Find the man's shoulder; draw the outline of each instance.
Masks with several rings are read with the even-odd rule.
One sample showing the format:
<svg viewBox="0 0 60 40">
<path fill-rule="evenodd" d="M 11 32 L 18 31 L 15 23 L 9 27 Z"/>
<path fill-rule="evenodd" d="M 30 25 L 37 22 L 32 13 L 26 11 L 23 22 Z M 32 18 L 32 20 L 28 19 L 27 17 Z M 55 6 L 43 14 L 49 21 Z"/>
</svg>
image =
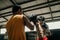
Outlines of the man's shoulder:
<svg viewBox="0 0 60 40">
<path fill-rule="evenodd" d="M 41 25 L 45 28 L 48 28 L 48 26 L 45 22 L 44 25 Z"/>
<path fill-rule="evenodd" d="M 23 15 L 16 15 L 12 18 L 19 18 L 23 17 Z"/>
</svg>

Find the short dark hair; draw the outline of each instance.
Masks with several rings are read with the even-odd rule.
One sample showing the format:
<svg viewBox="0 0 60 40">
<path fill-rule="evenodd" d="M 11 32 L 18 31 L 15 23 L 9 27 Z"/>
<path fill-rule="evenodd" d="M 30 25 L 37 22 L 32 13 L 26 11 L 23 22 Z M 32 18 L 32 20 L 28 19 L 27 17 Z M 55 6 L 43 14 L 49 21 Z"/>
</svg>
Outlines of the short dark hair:
<svg viewBox="0 0 60 40">
<path fill-rule="evenodd" d="M 12 7 L 12 13 L 15 14 L 15 12 L 16 12 L 20 9 L 21 12 L 22 10 L 21 6 L 15 5 Z"/>
<path fill-rule="evenodd" d="M 45 18 L 42 16 L 37 16 L 37 20 L 45 21 Z"/>
</svg>

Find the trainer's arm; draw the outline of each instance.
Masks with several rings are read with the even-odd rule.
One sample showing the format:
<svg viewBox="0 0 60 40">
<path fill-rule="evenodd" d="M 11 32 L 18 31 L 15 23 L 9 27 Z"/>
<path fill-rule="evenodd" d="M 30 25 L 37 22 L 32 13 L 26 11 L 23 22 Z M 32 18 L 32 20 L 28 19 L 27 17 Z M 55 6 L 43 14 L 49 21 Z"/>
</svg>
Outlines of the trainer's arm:
<svg viewBox="0 0 60 40">
<path fill-rule="evenodd" d="M 24 17 L 24 22 L 27 27 L 32 30 L 34 29 L 34 24 L 32 24 L 28 18 L 24 15 L 23 19 Z"/>
</svg>

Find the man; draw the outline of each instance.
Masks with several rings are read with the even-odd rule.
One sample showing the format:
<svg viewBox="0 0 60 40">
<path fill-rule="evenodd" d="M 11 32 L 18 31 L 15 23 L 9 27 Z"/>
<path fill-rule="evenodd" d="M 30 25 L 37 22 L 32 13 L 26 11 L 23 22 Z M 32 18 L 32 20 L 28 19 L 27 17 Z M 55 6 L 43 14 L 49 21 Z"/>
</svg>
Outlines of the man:
<svg viewBox="0 0 60 40">
<path fill-rule="evenodd" d="M 48 40 L 47 36 L 49 36 L 51 34 L 47 24 L 45 22 L 45 18 L 41 16 L 37 16 L 35 15 L 29 18 L 31 19 L 29 20 L 33 21 L 33 22 L 36 26 L 37 33 L 37 37 L 36 40 Z"/>
<path fill-rule="evenodd" d="M 46 23 L 45 22 L 45 18 L 41 16 L 42 17 L 37 16 L 36 20 L 37 20 L 36 24 L 37 34 L 38 35 L 36 40 L 48 40 L 48 37 L 46 37 L 50 35 L 50 32 Z"/>
<path fill-rule="evenodd" d="M 25 29 L 25 25 L 32 30 L 34 29 L 34 25 L 30 23 L 30 22 L 27 17 L 23 14 L 21 7 L 17 5 L 15 5 L 15 7 L 14 5 L 12 9 L 13 15 L 7 23 L 6 26 L 7 31 L 8 35 L 8 40 L 26 40 Z"/>
</svg>

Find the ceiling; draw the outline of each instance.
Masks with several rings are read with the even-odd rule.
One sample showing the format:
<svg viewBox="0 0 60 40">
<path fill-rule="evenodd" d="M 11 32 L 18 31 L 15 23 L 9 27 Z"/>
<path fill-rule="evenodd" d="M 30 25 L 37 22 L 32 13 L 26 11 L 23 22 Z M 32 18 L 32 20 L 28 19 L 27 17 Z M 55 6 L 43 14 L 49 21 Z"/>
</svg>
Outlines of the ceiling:
<svg viewBox="0 0 60 40">
<path fill-rule="evenodd" d="M 38 15 L 39 16 L 40 15 L 45 17 L 46 18 L 46 22 L 59 21 L 60 19 L 60 0 L 14 0 L 14 2 L 22 7 L 22 9 L 26 15 L 30 16 L 34 15 Z M 13 3 L 9 1 L 11 0 L 0 0 L 0 25 L 5 25 L 8 20 L 9 20 L 12 15 L 11 11 L 12 9 Z"/>
</svg>

